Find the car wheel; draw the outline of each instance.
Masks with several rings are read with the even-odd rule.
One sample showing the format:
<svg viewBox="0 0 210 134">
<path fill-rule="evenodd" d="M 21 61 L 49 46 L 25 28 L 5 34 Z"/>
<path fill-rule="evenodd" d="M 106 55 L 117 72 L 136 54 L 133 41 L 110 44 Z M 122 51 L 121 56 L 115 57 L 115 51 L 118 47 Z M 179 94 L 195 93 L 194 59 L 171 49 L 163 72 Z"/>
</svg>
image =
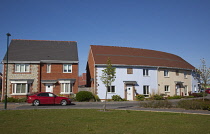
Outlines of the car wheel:
<svg viewBox="0 0 210 134">
<path fill-rule="evenodd" d="M 67 105 L 67 101 L 66 100 L 63 100 L 61 101 L 61 105 L 64 105 L 62 106 Z"/>
<path fill-rule="evenodd" d="M 38 100 L 34 100 L 33 103 L 34 106 L 36 106 L 40 105 L 40 101 Z"/>
</svg>

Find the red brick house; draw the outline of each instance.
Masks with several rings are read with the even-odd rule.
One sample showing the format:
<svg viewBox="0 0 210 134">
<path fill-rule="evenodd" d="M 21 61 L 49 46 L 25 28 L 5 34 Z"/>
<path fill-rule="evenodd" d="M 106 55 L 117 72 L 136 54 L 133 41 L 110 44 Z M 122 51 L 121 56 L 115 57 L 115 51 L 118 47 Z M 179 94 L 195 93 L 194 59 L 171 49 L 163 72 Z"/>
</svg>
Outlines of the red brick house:
<svg viewBox="0 0 210 134">
<path fill-rule="evenodd" d="M 86 85 L 86 73 L 82 73 L 82 74 L 83 75 L 79 76 L 78 80 L 79 78 L 79 85 L 77 86 L 81 87 L 85 87 Z"/>
<path fill-rule="evenodd" d="M 10 97 L 19 98 L 27 96 L 29 94 L 39 92 L 52 92 L 58 95 L 69 96 L 78 92 L 78 57 L 77 42 L 73 41 L 59 41 L 37 40 L 25 40 L 13 39 L 9 46 L 8 55 L 8 72 L 7 95 Z M 6 62 L 7 56 L 5 55 L 3 62 L 3 93 L 5 93 L 6 69 Z"/>
</svg>

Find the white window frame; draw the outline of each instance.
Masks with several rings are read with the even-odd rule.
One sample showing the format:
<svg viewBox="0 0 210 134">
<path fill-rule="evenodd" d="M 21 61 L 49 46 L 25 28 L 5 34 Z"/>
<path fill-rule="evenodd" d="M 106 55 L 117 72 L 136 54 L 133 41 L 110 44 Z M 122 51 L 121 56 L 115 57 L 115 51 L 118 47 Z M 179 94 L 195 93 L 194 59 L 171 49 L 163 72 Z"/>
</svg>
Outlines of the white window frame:
<svg viewBox="0 0 210 134">
<path fill-rule="evenodd" d="M 51 73 L 51 64 L 47 64 L 47 73 Z"/>
<path fill-rule="evenodd" d="M 30 89 L 32 85 L 32 82 L 24 81 L 11 81 L 12 85 L 12 95 L 26 95 L 30 93 Z M 26 85 L 25 88 L 25 92 L 23 93 L 17 93 L 17 84 L 21 84 L 21 85 L 25 84 Z"/>
<path fill-rule="evenodd" d="M 60 86 L 60 94 L 69 94 L 73 93 L 73 83 L 70 82 L 72 81 L 66 80 L 61 80 L 60 82 L 59 80 Z M 68 86 L 68 89 L 66 89 L 66 86 Z M 69 92 L 68 90 L 69 88 Z M 63 89 L 63 87 L 64 87 L 64 88 Z"/>
<path fill-rule="evenodd" d="M 148 85 L 143 85 L 143 95 L 146 97 L 149 97 L 150 90 L 150 86 Z M 146 91 L 146 92 L 145 94 L 144 91 Z M 146 87 L 146 90 L 145 89 Z"/>
<path fill-rule="evenodd" d="M 166 92 L 170 92 L 170 86 L 169 85 L 165 85 L 164 88 L 165 93 Z"/>
<path fill-rule="evenodd" d="M 169 77 L 169 71 L 168 70 L 164 70 L 164 77 Z"/>
<path fill-rule="evenodd" d="M 30 72 L 30 64 L 15 64 L 15 72 Z"/>
<path fill-rule="evenodd" d="M 70 83 L 62 83 L 60 84 L 61 86 L 61 94 L 68 94 L 72 93 L 72 84 Z"/>
<path fill-rule="evenodd" d="M 72 73 L 72 64 L 63 64 L 63 73 Z M 66 67 L 67 65 L 67 69 Z"/>
<path fill-rule="evenodd" d="M 149 69 L 143 69 L 143 76 L 149 76 Z"/>
<path fill-rule="evenodd" d="M 114 85 L 110 86 L 108 86 L 107 93 L 115 93 L 116 92 L 115 87 Z M 109 88 L 111 87 L 111 89 Z"/>
</svg>

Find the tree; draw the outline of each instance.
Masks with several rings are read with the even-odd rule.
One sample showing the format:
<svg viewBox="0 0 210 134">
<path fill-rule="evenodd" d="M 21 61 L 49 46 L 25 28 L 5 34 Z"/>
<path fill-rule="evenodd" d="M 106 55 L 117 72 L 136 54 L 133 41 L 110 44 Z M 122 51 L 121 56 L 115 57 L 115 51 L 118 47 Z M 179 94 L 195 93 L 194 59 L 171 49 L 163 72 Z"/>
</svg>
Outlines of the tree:
<svg viewBox="0 0 210 134">
<path fill-rule="evenodd" d="M 108 58 L 107 63 L 107 65 L 105 69 L 103 70 L 102 71 L 101 81 L 102 81 L 106 88 L 106 93 L 105 100 L 104 111 L 106 111 L 106 104 L 107 96 L 108 88 L 109 86 L 111 90 L 111 86 L 112 82 L 116 81 L 115 80 L 116 68 L 112 67 L 111 61 L 110 58 Z"/>
<path fill-rule="evenodd" d="M 206 89 L 207 87 L 207 85 L 210 81 L 210 68 L 206 67 L 206 64 L 205 59 L 202 59 L 201 62 L 202 63 L 199 69 L 197 69 L 197 73 L 200 75 L 199 78 L 201 82 L 203 88 Z M 203 99 L 204 101 L 204 96 Z M 204 91 L 205 93 L 205 90 Z"/>
</svg>

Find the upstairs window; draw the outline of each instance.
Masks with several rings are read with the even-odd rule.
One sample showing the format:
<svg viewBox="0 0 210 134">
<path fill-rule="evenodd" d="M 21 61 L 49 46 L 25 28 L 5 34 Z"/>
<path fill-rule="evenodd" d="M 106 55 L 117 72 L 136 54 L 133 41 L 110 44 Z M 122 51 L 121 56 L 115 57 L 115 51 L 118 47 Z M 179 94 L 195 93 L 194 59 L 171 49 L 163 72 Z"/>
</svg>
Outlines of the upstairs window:
<svg viewBox="0 0 210 134">
<path fill-rule="evenodd" d="M 15 64 L 15 72 L 30 72 L 30 65 L 28 64 Z"/>
<path fill-rule="evenodd" d="M 47 64 L 47 73 L 51 73 L 51 64 Z"/>
<path fill-rule="evenodd" d="M 149 70 L 147 69 L 143 69 L 143 76 L 149 76 Z"/>
<path fill-rule="evenodd" d="M 184 72 L 184 78 L 187 78 L 187 72 Z"/>
<path fill-rule="evenodd" d="M 72 64 L 63 64 L 63 73 L 72 73 Z"/>
<path fill-rule="evenodd" d="M 176 70 L 176 76 L 179 76 L 179 70 Z"/>
<path fill-rule="evenodd" d="M 133 68 L 127 68 L 127 74 L 133 74 Z"/>
<path fill-rule="evenodd" d="M 168 70 L 164 70 L 164 77 L 169 77 L 169 71 Z"/>
</svg>

